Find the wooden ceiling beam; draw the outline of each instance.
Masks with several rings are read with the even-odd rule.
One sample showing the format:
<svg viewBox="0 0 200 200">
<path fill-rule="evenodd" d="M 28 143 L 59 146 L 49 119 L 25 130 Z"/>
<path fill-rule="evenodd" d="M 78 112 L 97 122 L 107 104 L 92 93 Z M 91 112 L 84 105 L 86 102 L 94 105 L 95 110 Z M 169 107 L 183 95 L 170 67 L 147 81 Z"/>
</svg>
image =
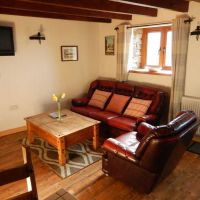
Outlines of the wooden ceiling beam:
<svg viewBox="0 0 200 200">
<path fill-rule="evenodd" d="M 37 2 L 42 4 L 53 5 L 61 6 L 78 8 L 96 10 L 100 10 L 114 12 L 120 13 L 135 14 L 145 15 L 152 16 L 157 16 L 157 9 L 153 8 L 143 7 L 145 6 L 132 5 L 124 3 L 106 0 L 22 0 L 20 1 L 31 2 Z"/>
<path fill-rule="evenodd" d="M 135 3 L 146 5 L 158 7 L 174 10 L 182 12 L 188 12 L 189 6 L 189 2 L 182 0 L 123 0 L 123 1 Z"/>
<path fill-rule="evenodd" d="M 71 15 L 82 16 L 102 18 L 108 18 L 126 20 L 132 20 L 132 15 L 128 14 L 115 13 L 99 11 L 90 10 L 77 8 L 67 7 L 63 7 L 55 5 L 39 4 L 41 3 L 33 2 L 28 2 L 17 0 L 1 0 L 0 6 L 2 7 L 20 9 L 32 11 L 47 12 L 54 13 Z"/>
<path fill-rule="evenodd" d="M 10 8 L 2 7 L 0 3 L 0 14 L 18 15 L 21 16 L 39 17 L 46 18 L 57 19 L 72 20 L 81 21 L 96 22 L 107 23 L 111 23 L 112 21 L 111 19 L 103 18 L 90 17 L 82 16 L 68 15 L 64 14 L 52 13 L 42 12 L 36 11 L 32 11 L 20 9 Z"/>
<path fill-rule="evenodd" d="M 188 12 L 189 10 L 189 1 L 185 0 L 171 0 L 171 6 L 173 7 L 173 11 L 174 10 L 182 12 Z"/>
</svg>

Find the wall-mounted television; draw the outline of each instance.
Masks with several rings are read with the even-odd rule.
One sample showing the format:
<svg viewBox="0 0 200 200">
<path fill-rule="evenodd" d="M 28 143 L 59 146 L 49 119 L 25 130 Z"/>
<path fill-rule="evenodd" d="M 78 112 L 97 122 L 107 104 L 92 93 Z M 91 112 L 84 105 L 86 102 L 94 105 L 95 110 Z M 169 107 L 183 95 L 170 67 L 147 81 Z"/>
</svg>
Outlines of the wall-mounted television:
<svg viewBox="0 0 200 200">
<path fill-rule="evenodd" d="M 0 26 L 0 56 L 6 56 L 15 55 L 14 45 L 13 34 L 13 29 L 12 27 L 4 26 Z"/>
</svg>

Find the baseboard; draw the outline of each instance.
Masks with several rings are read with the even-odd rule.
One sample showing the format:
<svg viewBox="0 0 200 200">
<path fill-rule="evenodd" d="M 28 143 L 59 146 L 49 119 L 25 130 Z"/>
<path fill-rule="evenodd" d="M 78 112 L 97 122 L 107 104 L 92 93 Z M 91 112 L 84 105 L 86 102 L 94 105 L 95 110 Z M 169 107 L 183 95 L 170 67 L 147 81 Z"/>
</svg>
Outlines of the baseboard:
<svg viewBox="0 0 200 200">
<path fill-rule="evenodd" d="M 20 127 L 16 128 L 3 131 L 0 131 L 0 137 L 9 135 L 24 131 L 28 130 L 27 129 L 27 127 L 25 126 Z"/>
</svg>

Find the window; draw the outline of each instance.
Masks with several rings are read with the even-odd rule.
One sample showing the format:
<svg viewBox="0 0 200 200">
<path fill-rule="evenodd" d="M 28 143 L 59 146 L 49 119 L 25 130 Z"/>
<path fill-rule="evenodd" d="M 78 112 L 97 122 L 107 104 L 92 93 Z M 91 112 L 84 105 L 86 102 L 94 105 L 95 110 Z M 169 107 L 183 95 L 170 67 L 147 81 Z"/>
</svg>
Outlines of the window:
<svg viewBox="0 0 200 200">
<path fill-rule="evenodd" d="M 169 26 L 161 26 L 163 27 L 149 28 L 144 28 L 143 30 L 142 39 L 141 60 L 141 68 L 150 67 L 156 68 L 160 68 L 160 67 L 164 70 L 171 70 L 172 62 L 172 34 L 171 27 Z"/>
</svg>

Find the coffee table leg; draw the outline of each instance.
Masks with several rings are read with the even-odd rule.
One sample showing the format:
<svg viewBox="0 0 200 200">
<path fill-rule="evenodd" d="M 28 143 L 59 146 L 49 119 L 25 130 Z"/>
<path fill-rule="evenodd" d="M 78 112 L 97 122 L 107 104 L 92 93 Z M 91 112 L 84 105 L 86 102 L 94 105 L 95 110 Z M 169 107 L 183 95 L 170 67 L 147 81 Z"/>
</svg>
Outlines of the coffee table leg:
<svg viewBox="0 0 200 200">
<path fill-rule="evenodd" d="M 28 121 L 27 124 L 27 136 L 29 144 L 33 143 L 34 139 L 33 135 L 33 131 L 31 130 L 32 128 L 30 123 Z"/>
<path fill-rule="evenodd" d="M 60 166 L 61 165 L 65 165 L 66 164 L 65 149 L 65 142 L 64 138 L 59 138 L 57 142 L 58 154 L 58 158 Z"/>
<path fill-rule="evenodd" d="M 93 146 L 94 150 L 98 150 L 97 149 L 99 145 L 99 125 L 94 125 L 93 128 Z"/>
</svg>

